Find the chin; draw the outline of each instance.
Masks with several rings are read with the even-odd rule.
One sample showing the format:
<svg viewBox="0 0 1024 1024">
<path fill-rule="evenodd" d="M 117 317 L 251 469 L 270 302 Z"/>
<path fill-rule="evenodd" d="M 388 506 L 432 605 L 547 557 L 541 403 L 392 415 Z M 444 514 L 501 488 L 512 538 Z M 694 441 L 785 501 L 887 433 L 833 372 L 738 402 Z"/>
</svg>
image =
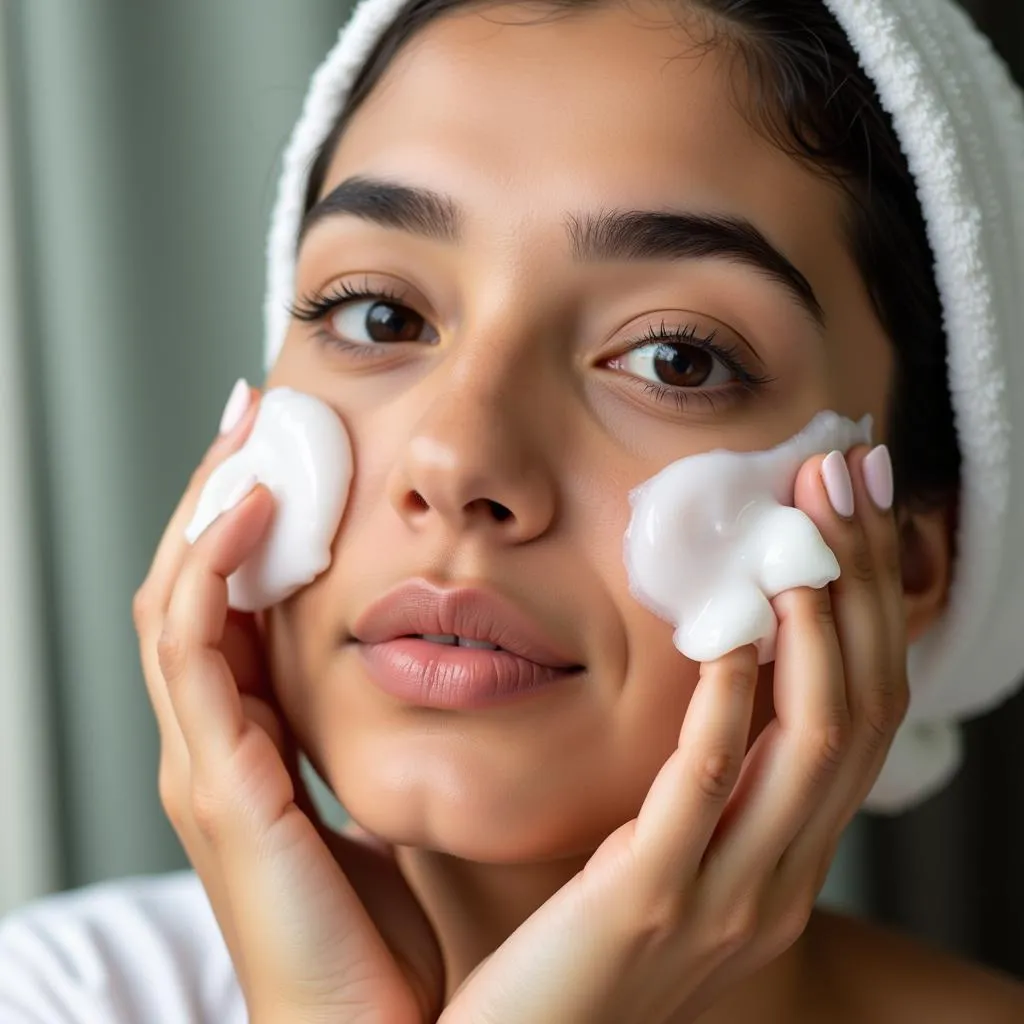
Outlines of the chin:
<svg viewBox="0 0 1024 1024">
<path fill-rule="evenodd" d="M 380 774 L 363 770 L 355 784 L 331 786 L 348 813 L 361 827 L 394 845 L 432 850 L 465 860 L 490 864 L 519 864 L 543 862 L 587 855 L 597 848 L 606 836 L 636 813 L 635 808 L 618 818 L 608 818 L 608 806 L 587 807 L 578 796 L 575 801 L 555 794 L 541 783 L 513 788 L 496 780 L 447 778 L 441 781 L 421 772 L 412 778 Z"/>
<path fill-rule="evenodd" d="M 534 822 L 529 830 L 509 827 L 507 823 L 463 818 L 457 821 L 403 823 L 391 830 L 385 822 L 376 827 L 372 812 L 365 821 L 353 814 L 360 825 L 393 845 L 432 851 L 462 860 L 480 864 L 511 866 L 544 863 L 589 856 L 600 844 L 608 832 L 591 836 L 567 831 L 563 823 L 557 831 L 545 829 L 542 824 Z"/>
</svg>

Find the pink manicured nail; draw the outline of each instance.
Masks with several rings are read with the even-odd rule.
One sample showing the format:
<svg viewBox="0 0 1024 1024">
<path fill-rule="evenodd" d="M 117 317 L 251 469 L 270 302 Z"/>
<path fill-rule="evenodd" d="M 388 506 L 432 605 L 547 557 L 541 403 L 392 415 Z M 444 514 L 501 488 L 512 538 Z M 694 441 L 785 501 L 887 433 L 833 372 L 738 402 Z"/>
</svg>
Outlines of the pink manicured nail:
<svg viewBox="0 0 1024 1024">
<path fill-rule="evenodd" d="M 863 476 L 866 488 L 872 500 L 881 511 L 886 512 L 891 509 L 894 498 L 894 485 L 892 464 L 890 454 L 886 446 L 882 445 L 873 449 L 865 458 L 862 465 Z"/>
<path fill-rule="evenodd" d="M 821 474 L 828 497 L 836 513 L 846 519 L 852 518 L 854 514 L 854 498 L 852 482 L 844 454 L 839 451 L 832 451 L 822 463 Z"/>
<path fill-rule="evenodd" d="M 228 434 L 238 425 L 250 403 L 250 392 L 248 384 L 245 378 L 241 378 L 235 383 L 223 412 L 219 427 L 220 435 Z"/>
</svg>

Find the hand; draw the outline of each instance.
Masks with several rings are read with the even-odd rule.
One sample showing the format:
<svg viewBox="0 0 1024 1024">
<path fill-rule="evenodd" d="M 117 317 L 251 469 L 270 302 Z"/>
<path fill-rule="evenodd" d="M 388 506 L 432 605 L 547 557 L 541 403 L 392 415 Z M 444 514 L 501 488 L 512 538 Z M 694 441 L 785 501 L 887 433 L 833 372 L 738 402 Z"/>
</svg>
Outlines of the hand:
<svg viewBox="0 0 1024 1024">
<path fill-rule="evenodd" d="M 831 509 L 820 475 L 821 457 L 804 464 L 797 482 L 796 504 L 812 518 L 840 562 L 842 577 L 828 589 L 788 591 L 773 603 L 780 620 L 774 678 L 775 717 L 746 753 L 758 672 L 753 646 L 704 665 L 674 752 L 656 778 L 637 816 L 607 838 L 581 872 L 533 915 L 467 979 L 441 1016 L 443 1024 L 604 1024 L 692 1022 L 728 990 L 783 953 L 803 933 L 842 833 L 876 779 L 908 701 L 904 615 L 894 519 L 873 506 L 860 474 L 866 448 L 852 453 L 856 517 L 845 521 Z"/>
<path fill-rule="evenodd" d="M 253 392 L 251 407 L 233 432 L 215 442 L 194 476 L 166 531 L 133 607 L 145 678 L 162 738 L 158 790 L 165 810 L 205 888 L 235 966 L 251 1020 L 287 1024 L 305 1021 L 359 1021 L 363 1024 L 418 1024 L 436 1019 L 443 996 L 443 968 L 434 933 L 388 850 L 333 833 L 319 818 L 298 772 L 298 751 L 273 694 L 259 629 L 253 617 L 228 609 L 226 579 L 256 547 L 272 520 L 274 501 L 267 488 L 256 487 L 190 546 L 183 536 L 200 493 L 213 468 L 240 447 L 251 428 L 260 396 Z"/>
</svg>

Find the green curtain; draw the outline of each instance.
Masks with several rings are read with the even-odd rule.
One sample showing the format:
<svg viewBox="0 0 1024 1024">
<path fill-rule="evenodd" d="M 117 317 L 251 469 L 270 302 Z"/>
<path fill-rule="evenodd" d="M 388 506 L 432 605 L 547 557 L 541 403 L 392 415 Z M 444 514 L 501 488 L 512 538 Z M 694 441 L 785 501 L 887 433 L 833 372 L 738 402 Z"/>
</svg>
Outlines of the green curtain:
<svg viewBox="0 0 1024 1024">
<path fill-rule="evenodd" d="M 24 341 L 38 477 L 33 483 L 43 544 L 48 677 L 53 694 L 50 745 L 56 775 L 61 887 L 104 878 L 174 868 L 186 863 L 156 797 L 157 735 L 142 680 L 130 616 L 130 599 L 146 570 L 158 536 L 196 461 L 212 438 L 230 386 L 240 374 L 259 381 L 264 236 L 276 181 L 279 152 L 297 112 L 308 76 L 337 33 L 345 5 L 327 0 L 186 0 L 154 4 L 122 0 L 6 0 L 3 11 L 14 90 L 18 235 L 26 326 Z"/>
</svg>

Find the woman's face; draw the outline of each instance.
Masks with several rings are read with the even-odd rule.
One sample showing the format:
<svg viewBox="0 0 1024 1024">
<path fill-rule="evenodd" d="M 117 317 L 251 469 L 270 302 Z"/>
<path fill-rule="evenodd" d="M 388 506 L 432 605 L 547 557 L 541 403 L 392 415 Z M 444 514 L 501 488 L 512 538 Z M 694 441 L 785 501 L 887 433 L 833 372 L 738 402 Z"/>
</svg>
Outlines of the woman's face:
<svg viewBox="0 0 1024 1024">
<path fill-rule="evenodd" d="M 740 111 L 739 63 L 723 48 L 701 46 L 666 8 L 638 3 L 548 18 L 508 6 L 458 14 L 430 25 L 401 53 L 349 126 L 331 162 L 321 199 L 356 177 L 438 196 L 397 214 L 394 203 L 339 203 L 311 221 L 298 255 L 296 301 L 370 291 L 312 323 L 295 317 L 267 386 L 291 385 L 336 408 L 350 431 L 357 463 L 351 497 L 327 573 L 271 614 L 269 626 L 278 693 L 299 742 L 350 813 L 367 828 L 401 844 L 428 846 L 482 861 L 530 860 L 585 852 L 637 811 L 657 771 L 672 751 L 699 671 L 672 646 L 671 629 L 632 599 L 622 558 L 629 490 L 675 460 L 716 447 L 757 450 L 782 443 L 825 407 L 854 418 L 870 412 L 884 428 L 891 353 L 847 249 L 839 191 L 761 137 Z M 550 687 L 485 710 L 443 710 L 396 699 L 375 685 L 353 632 L 361 613 L 393 587 L 415 577 L 446 587 L 481 586 L 511 600 L 583 670 Z M 771 712 L 767 671 L 755 733 Z"/>
</svg>

